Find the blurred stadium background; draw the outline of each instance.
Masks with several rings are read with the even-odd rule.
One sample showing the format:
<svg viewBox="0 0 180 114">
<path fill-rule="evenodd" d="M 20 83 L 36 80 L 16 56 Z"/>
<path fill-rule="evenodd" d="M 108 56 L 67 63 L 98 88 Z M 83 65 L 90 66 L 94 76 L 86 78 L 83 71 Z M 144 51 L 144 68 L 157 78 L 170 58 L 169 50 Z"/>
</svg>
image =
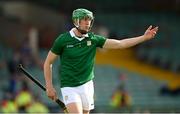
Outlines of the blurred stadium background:
<svg viewBox="0 0 180 114">
<path fill-rule="evenodd" d="M 72 24 L 71 15 L 73 10 L 77 8 L 86 8 L 94 12 L 95 16 L 95 21 L 92 32 L 93 31 L 108 38 L 116 38 L 121 39 L 134 36 L 142 35 L 147 27 L 150 25 L 159 26 L 159 31 L 155 39 L 151 40 L 129 49 L 121 50 L 110 50 L 98 49 L 97 51 L 95 71 L 95 102 L 96 108 L 92 111 L 95 113 L 132 112 L 140 113 L 163 112 L 180 112 L 180 31 L 180 0 L 150 0 L 148 1 L 140 0 L 59 0 L 0 0 L 0 101 L 1 105 L 0 112 L 53 112 L 57 113 L 62 111 L 59 106 L 47 98 L 46 94 L 42 90 L 20 73 L 18 71 L 16 67 L 20 62 L 38 79 L 44 84 L 43 69 L 43 63 L 47 54 L 47 53 L 56 37 L 63 32 L 71 30 Z M 53 68 L 53 82 L 61 100 L 61 95 L 59 86 L 58 69 L 58 59 Z"/>
</svg>

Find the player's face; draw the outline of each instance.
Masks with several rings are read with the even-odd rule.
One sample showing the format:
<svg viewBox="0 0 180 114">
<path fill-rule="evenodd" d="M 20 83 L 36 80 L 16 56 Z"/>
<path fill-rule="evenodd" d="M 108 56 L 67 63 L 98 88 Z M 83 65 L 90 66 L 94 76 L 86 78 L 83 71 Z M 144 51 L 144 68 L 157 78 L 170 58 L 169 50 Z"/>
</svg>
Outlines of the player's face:
<svg viewBox="0 0 180 114">
<path fill-rule="evenodd" d="M 90 28 L 91 24 L 91 20 L 92 21 L 90 18 L 86 17 L 82 19 L 81 19 L 79 23 L 79 25 L 80 29 L 85 31 L 88 32 Z"/>
</svg>

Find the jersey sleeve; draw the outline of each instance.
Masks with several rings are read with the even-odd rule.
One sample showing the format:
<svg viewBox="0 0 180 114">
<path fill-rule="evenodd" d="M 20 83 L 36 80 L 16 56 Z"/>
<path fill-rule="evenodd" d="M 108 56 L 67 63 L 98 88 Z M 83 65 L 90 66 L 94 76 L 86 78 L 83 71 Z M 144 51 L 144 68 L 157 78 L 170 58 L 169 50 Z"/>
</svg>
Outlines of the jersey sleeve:
<svg viewBox="0 0 180 114">
<path fill-rule="evenodd" d="M 106 38 L 102 36 L 99 35 L 95 35 L 96 41 L 96 46 L 102 48 L 106 40 Z"/>
<path fill-rule="evenodd" d="M 60 55 L 62 51 L 63 47 L 63 39 L 61 35 L 54 41 L 52 48 L 51 46 L 51 52 L 52 52 L 57 55 Z"/>
</svg>

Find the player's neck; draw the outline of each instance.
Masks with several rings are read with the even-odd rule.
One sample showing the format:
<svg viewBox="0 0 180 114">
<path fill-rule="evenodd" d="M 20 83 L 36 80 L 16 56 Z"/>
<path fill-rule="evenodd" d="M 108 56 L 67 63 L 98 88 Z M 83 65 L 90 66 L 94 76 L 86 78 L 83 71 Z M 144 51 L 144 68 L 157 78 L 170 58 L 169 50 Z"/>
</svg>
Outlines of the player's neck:
<svg viewBox="0 0 180 114">
<path fill-rule="evenodd" d="M 78 28 L 74 28 L 73 31 L 77 37 L 82 38 L 83 38 L 85 34 L 83 34 L 80 32 L 78 32 L 80 31 L 76 29 Z"/>
</svg>

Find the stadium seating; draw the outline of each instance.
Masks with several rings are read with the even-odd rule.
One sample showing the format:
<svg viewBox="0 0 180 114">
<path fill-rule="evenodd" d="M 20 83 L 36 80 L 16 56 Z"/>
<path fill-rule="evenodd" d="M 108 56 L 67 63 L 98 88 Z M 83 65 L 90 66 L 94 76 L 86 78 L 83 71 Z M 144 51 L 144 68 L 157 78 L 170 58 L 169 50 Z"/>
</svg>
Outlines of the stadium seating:
<svg viewBox="0 0 180 114">
<path fill-rule="evenodd" d="M 170 107 L 169 112 L 171 110 L 177 109 L 180 104 L 179 99 L 180 101 L 180 97 L 162 96 L 160 94 L 160 88 L 167 82 L 163 81 L 158 81 L 151 78 L 147 76 L 142 76 L 141 74 L 137 73 L 130 72 L 125 69 L 117 69 L 111 66 L 101 66 L 97 65 L 95 71 L 95 80 L 94 78 L 95 84 L 95 90 L 96 98 L 95 100 L 97 108 L 97 111 L 102 112 L 111 111 L 120 112 L 123 110 L 121 109 L 113 110 L 107 106 L 110 102 L 113 91 L 117 88 L 118 84 L 122 82 L 118 79 L 121 73 L 126 74 L 127 78 L 125 85 L 126 89 L 132 98 L 132 108 L 128 109 L 122 111 L 136 112 L 136 110 L 138 110 L 142 112 L 148 110 L 154 112 L 163 112 L 162 108 L 165 107 Z M 102 107 L 107 107 L 108 111 L 107 109 Z"/>
</svg>

